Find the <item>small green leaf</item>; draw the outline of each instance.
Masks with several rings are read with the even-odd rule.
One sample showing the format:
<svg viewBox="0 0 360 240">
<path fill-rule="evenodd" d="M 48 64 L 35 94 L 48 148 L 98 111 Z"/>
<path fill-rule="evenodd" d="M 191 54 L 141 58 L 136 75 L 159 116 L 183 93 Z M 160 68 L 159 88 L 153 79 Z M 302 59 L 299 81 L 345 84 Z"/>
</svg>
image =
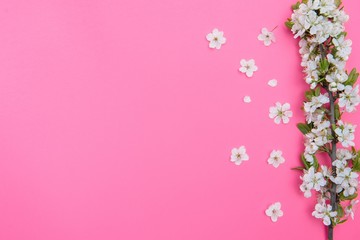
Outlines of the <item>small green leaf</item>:
<svg viewBox="0 0 360 240">
<path fill-rule="evenodd" d="M 308 170 L 310 167 L 310 163 L 307 162 L 303 154 L 301 155 L 301 159 L 303 163 L 306 170 Z"/>
<path fill-rule="evenodd" d="M 357 68 L 353 68 L 348 76 L 347 82 L 346 80 L 344 83 L 345 85 L 349 85 L 353 86 L 354 84 L 357 80 L 359 76 L 359 74 L 356 69 Z"/>
<path fill-rule="evenodd" d="M 347 36 L 347 32 L 341 32 L 340 34 L 336 36 L 337 39 L 341 37 L 342 36 L 346 37 Z"/>
<path fill-rule="evenodd" d="M 291 30 L 294 24 L 291 20 L 292 19 L 288 19 L 285 23 L 285 26 Z"/>
<path fill-rule="evenodd" d="M 356 155 L 352 162 L 353 162 L 353 165 L 352 170 L 356 172 L 360 172 L 360 150 Z"/>
<path fill-rule="evenodd" d="M 334 111 L 336 120 L 339 120 L 341 116 L 340 109 L 339 110 L 339 105 L 337 104 L 336 103 L 334 107 L 335 113 Z"/>
<path fill-rule="evenodd" d="M 314 95 L 314 91 L 313 90 L 309 90 L 305 92 L 305 96 L 307 100 L 311 101 L 311 100 Z"/>
<path fill-rule="evenodd" d="M 327 59 L 321 59 L 320 62 L 320 70 L 323 74 L 327 73 L 327 72 L 329 68 L 329 61 L 328 63 Z"/>
<path fill-rule="evenodd" d="M 342 206 L 340 205 L 342 204 L 338 204 L 337 211 L 337 216 L 338 218 L 342 218 L 344 215 L 344 210 Z"/>
<path fill-rule="evenodd" d="M 351 149 L 353 154 L 355 155 L 357 152 L 354 146 L 352 146 Z"/>
<path fill-rule="evenodd" d="M 352 200 L 356 198 L 357 198 L 358 194 L 356 193 L 352 195 L 345 197 L 343 194 L 343 192 L 340 196 L 340 200 L 343 200 L 341 201 L 346 200 Z"/>
<path fill-rule="evenodd" d="M 319 96 L 321 92 L 321 88 L 319 87 L 318 86 L 315 90 L 314 94 L 315 96 Z"/>
<path fill-rule="evenodd" d="M 313 155 L 313 159 L 314 159 L 312 166 L 314 166 L 314 167 L 316 171 L 319 167 L 319 163 L 318 160 L 315 155 Z"/>
<path fill-rule="evenodd" d="M 342 220 L 337 223 L 337 224 L 341 224 L 345 223 L 348 219 L 344 219 Z"/>
<path fill-rule="evenodd" d="M 311 127 L 307 124 L 302 123 L 298 123 L 297 126 L 297 127 L 300 131 L 301 132 L 305 135 L 306 134 L 310 132 L 311 132 Z"/>
<path fill-rule="evenodd" d="M 300 4 L 302 3 L 298 2 L 297 3 L 292 5 L 292 10 L 296 10 L 299 9 Z"/>
</svg>

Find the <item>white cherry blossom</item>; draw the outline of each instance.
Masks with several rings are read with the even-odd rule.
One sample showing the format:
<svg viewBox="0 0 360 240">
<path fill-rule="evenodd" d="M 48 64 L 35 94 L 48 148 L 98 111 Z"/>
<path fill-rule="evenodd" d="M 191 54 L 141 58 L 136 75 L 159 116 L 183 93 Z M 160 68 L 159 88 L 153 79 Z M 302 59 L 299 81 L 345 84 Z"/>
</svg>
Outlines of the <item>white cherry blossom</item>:
<svg viewBox="0 0 360 240">
<path fill-rule="evenodd" d="M 254 73 L 254 72 L 258 70 L 258 68 L 255 64 L 255 60 L 253 59 L 248 60 L 242 59 L 240 62 L 241 68 L 240 66 L 239 71 L 245 74 L 246 74 L 247 77 L 252 77 Z"/>
<path fill-rule="evenodd" d="M 209 48 L 213 48 L 220 49 L 223 43 L 224 44 L 226 42 L 226 38 L 224 37 L 224 33 L 216 28 L 212 30 L 212 32 L 206 35 L 206 38 L 209 42 Z"/>
<path fill-rule="evenodd" d="M 278 150 L 273 150 L 270 154 L 270 156 L 268 160 L 268 164 L 273 165 L 273 167 L 278 168 L 281 163 L 282 165 L 285 161 L 285 159 L 282 155 L 282 151 Z"/>
<path fill-rule="evenodd" d="M 352 112 L 354 111 L 356 106 L 359 105 L 360 101 L 359 89 L 359 85 L 353 88 L 353 87 L 348 85 L 348 86 L 345 87 L 344 92 L 340 93 L 339 98 L 339 107 L 345 107 L 345 110 L 348 112 Z"/>
<path fill-rule="evenodd" d="M 315 211 L 313 211 L 312 215 L 316 218 L 324 219 L 323 220 L 324 225 L 329 226 L 331 223 L 331 219 L 337 216 L 337 212 L 336 211 L 332 211 L 332 209 L 331 205 L 323 203 L 317 203 L 315 207 Z"/>
<path fill-rule="evenodd" d="M 338 126 L 335 130 L 335 132 L 337 135 L 339 141 L 342 145 L 344 147 L 354 146 L 355 145 L 354 141 L 355 137 L 354 133 L 355 131 L 356 125 L 348 124 L 350 123 L 343 123 L 343 121 L 339 120 L 338 122 Z"/>
<path fill-rule="evenodd" d="M 271 31 L 270 31 L 266 28 L 262 28 L 261 32 L 262 33 L 258 35 L 258 40 L 263 41 L 265 46 L 269 46 L 272 44 L 270 43 L 276 42 L 275 34 Z"/>
<path fill-rule="evenodd" d="M 358 185 L 358 174 L 352 171 L 351 168 L 347 167 L 342 171 L 343 172 L 338 173 L 336 177 L 333 181 L 335 183 L 339 185 L 344 189 L 344 193 L 343 193 L 345 197 L 349 196 L 354 195 Z"/>
<path fill-rule="evenodd" d="M 247 153 L 246 154 L 246 150 L 245 146 L 241 146 L 238 148 L 233 148 L 231 152 L 231 157 L 230 161 L 235 163 L 235 165 L 242 165 L 240 164 L 244 161 L 248 161 L 249 159 L 249 157 Z"/>
<path fill-rule="evenodd" d="M 345 208 L 345 213 L 347 217 L 350 216 L 354 221 L 354 215 L 357 205 L 359 202 L 360 201 L 356 199 L 352 199 L 354 200 L 351 200 L 350 204 Z"/>
<path fill-rule="evenodd" d="M 339 37 L 341 38 L 334 38 L 332 41 L 335 46 L 337 49 L 337 55 L 344 60 L 348 60 L 348 56 L 349 56 L 352 50 L 351 45 L 352 45 L 352 41 L 350 40 L 345 40 L 344 36 Z"/>
<path fill-rule="evenodd" d="M 315 191 L 320 191 L 320 188 L 325 186 L 327 182 L 326 181 L 324 178 L 323 174 L 320 172 L 315 172 L 315 168 L 314 167 L 310 167 L 303 177 L 303 183 L 304 181 L 307 185 L 307 188 L 317 190 Z"/>
<path fill-rule="evenodd" d="M 281 121 L 286 124 L 289 123 L 290 119 L 293 115 L 292 111 L 290 109 L 290 105 L 289 103 L 281 104 L 280 102 L 276 102 L 275 106 L 269 108 L 269 116 L 272 120 L 273 119 L 276 124 L 280 124 L 281 122 Z"/>
<path fill-rule="evenodd" d="M 283 211 L 281 209 L 281 204 L 280 202 L 276 202 L 268 207 L 265 212 L 267 216 L 271 218 L 272 222 L 277 222 L 278 218 L 283 216 Z"/>
<path fill-rule="evenodd" d="M 311 189 L 312 188 L 309 188 L 307 183 L 305 182 L 303 182 L 300 186 L 300 190 L 304 193 L 304 197 L 306 198 L 310 198 L 312 196 Z"/>
</svg>

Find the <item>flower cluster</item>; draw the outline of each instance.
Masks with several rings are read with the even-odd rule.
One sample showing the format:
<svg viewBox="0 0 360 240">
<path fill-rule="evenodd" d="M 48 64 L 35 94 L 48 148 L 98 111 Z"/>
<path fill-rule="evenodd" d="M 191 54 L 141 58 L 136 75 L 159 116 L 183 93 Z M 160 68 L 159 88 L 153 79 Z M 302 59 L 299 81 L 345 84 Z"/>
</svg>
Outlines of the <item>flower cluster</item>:
<svg viewBox="0 0 360 240">
<path fill-rule="evenodd" d="M 293 13 L 285 25 L 290 28 L 295 38 L 300 38 L 299 44 L 302 60 L 300 65 L 304 68 L 305 80 L 311 89 L 305 93 L 306 100 L 303 106 L 307 122 L 298 124 L 299 130 L 304 134 L 305 142 L 305 150 L 301 157 L 304 166 L 297 168 L 303 170 L 302 182 L 300 188 L 306 198 L 311 197 L 313 192 L 317 193 L 317 203 L 312 214 L 315 218 L 321 219 L 326 226 L 333 226 L 345 222 L 349 216 L 354 218 L 354 207 L 357 203 L 358 172 L 360 171 L 360 152 L 356 151 L 354 147 L 355 130 L 356 126 L 340 119 L 344 112 L 353 112 L 360 103 L 359 86 L 354 86 L 359 75 L 354 68 L 350 73 L 346 69 L 346 63 L 351 52 L 352 41 L 347 39 L 344 24 L 350 17 L 345 13 L 340 0 L 304 0 L 293 5 Z M 331 161 L 323 165 L 319 164 L 318 153 L 326 153 Z"/>
</svg>

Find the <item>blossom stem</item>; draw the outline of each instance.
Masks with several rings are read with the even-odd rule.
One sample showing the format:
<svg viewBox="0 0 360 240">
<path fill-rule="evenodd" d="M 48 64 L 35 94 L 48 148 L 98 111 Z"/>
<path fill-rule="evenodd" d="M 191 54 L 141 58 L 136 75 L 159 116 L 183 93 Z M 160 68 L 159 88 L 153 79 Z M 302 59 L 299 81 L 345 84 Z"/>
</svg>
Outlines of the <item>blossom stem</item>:
<svg viewBox="0 0 360 240">
<path fill-rule="evenodd" d="M 336 125 L 335 110 L 335 103 L 336 99 L 333 94 L 329 89 L 327 89 L 328 95 L 329 93 L 330 105 L 330 114 L 329 112 L 331 125 L 332 127 L 335 123 Z M 337 201 L 338 201 L 337 197 L 336 188 L 336 184 L 333 183 L 330 190 L 330 201 L 332 209 L 332 211 L 337 211 Z M 333 163 L 336 159 L 336 147 L 337 149 L 336 143 L 337 145 L 336 135 L 333 129 L 334 128 L 331 128 L 331 132 L 333 139 L 331 143 L 331 151 L 330 155 L 331 159 L 331 163 Z M 333 224 L 331 224 L 328 228 L 328 240 L 333 240 Z M 332 173 L 333 177 L 336 177 L 336 167 L 332 165 Z"/>
<path fill-rule="evenodd" d="M 279 27 L 278 26 L 278 25 L 274 27 L 270 32 L 272 32 Z"/>
<path fill-rule="evenodd" d="M 328 228 L 328 240 L 333 240 L 333 227 L 331 224 Z"/>
<path fill-rule="evenodd" d="M 330 89 L 329 86 L 324 86 L 329 96 L 330 106 L 330 112 L 328 113 L 330 118 L 330 126 L 336 125 L 335 110 L 335 102 L 337 98 Z M 331 127 L 331 133 L 332 137 L 331 148 L 329 155 L 331 159 L 332 171 L 332 175 L 335 179 L 336 175 L 336 166 L 333 166 L 332 162 L 336 161 L 336 152 L 337 148 L 336 144 L 337 144 L 336 134 L 333 128 Z M 332 209 L 332 211 L 337 211 L 337 202 L 338 202 L 336 190 L 336 184 L 332 183 L 330 190 L 330 201 Z M 319 48 L 322 59 L 326 59 L 326 49 L 324 45 L 320 43 Z M 333 230 L 334 226 L 332 222 L 328 228 L 328 240 L 333 240 Z"/>
</svg>

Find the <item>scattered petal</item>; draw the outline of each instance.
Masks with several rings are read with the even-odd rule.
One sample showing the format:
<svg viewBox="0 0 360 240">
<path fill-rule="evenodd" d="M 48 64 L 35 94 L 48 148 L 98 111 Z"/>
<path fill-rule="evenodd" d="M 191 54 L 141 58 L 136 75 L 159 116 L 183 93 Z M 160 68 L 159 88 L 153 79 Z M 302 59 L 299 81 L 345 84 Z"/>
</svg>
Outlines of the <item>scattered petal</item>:
<svg viewBox="0 0 360 240">
<path fill-rule="evenodd" d="M 245 96 L 243 100 L 245 103 L 250 103 L 251 101 L 251 97 L 249 96 Z"/>
<path fill-rule="evenodd" d="M 278 82 L 277 81 L 276 79 L 272 79 L 268 81 L 268 85 L 271 87 L 276 87 Z"/>
</svg>

